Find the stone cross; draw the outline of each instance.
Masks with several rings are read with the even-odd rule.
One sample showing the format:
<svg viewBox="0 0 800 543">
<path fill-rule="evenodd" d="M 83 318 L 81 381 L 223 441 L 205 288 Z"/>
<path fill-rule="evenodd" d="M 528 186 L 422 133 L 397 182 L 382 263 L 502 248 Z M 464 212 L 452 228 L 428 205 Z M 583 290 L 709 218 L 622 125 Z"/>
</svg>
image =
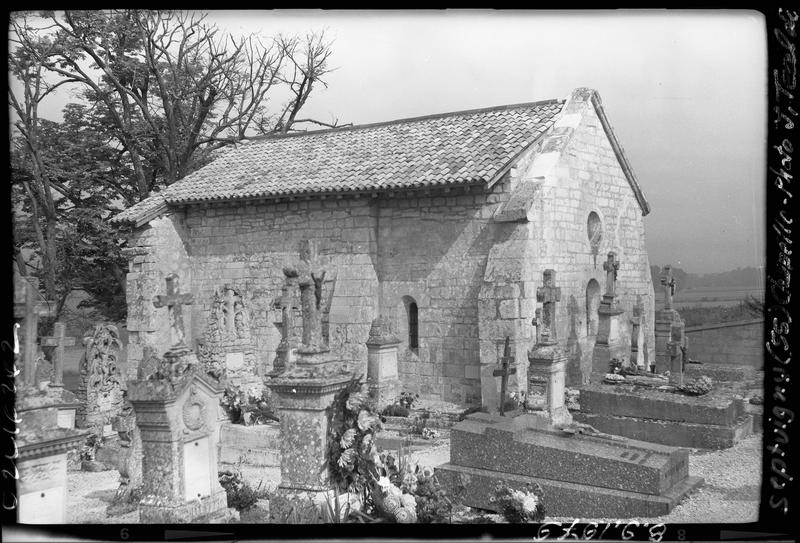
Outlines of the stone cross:
<svg viewBox="0 0 800 543">
<path fill-rule="evenodd" d="M 53 362 L 53 381 L 50 386 L 57 387 L 63 386 L 63 372 L 64 350 L 64 346 L 71 346 L 75 345 L 75 338 L 65 336 L 66 327 L 64 323 L 60 322 L 56 322 L 54 326 L 54 335 L 50 337 L 45 337 L 41 338 L 41 345 L 55 347 L 52 358 Z"/>
<path fill-rule="evenodd" d="M 541 331 L 539 335 L 542 344 L 551 344 L 556 342 L 556 331 L 555 327 L 556 315 L 556 302 L 560 301 L 561 295 L 561 289 L 555 286 L 555 278 L 556 272 L 550 268 L 543 271 L 543 286 L 537 289 L 537 301 L 543 304 L 541 323 Z"/>
<path fill-rule="evenodd" d="M 616 295 L 615 290 L 615 285 L 617 277 L 617 274 L 620 264 L 616 257 L 616 253 L 609 251 L 606 262 L 604 262 L 603 267 L 607 274 L 606 285 L 606 296 L 612 297 Z"/>
<path fill-rule="evenodd" d="M 289 278 L 297 277 L 297 283 L 301 292 L 301 300 L 303 331 L 302 344 L 305 349 L 316 349 L 323 348 L 321 313 L 322 287 L 326 271 L 318 262 L 316 242 L 312 240 L 302 240 L 300 244 L 300 261 L 295 267 L 287 266 L 284 270 L 284 274 Z"/>
<path fill-rule="evenodd" d="M 493 376 L 497 377 L 501 377 L 501 388 L 499 412 L 500 416 L 504 416 L 504 411 L 508 377 L 516 373 L 516 367 L 512 366 L 514 362 L 514 358 L 511 354 L 510 349 L 510 337 L 506 336 L 503 356 L 500 361 L 501 368 L 493 370 Z"/>
<path fill-rule="evenodd" d="M 158 295 L 153 298 L 153 303 L 156 308 L 160 308 L 166 306 L 169 312 L 171 339 L 173 347 L 185 348 L 183 319 L 182 310 L 182 305 L 189 305 L 193 303 L 193 295 L 189 293 L 179 294 L 179 279 L 177 275 L 173 273 L 166 277 L 166 283 L 167 295 Z"/>
<path fill-rule="evenodd" d="M 36 344 L 38 335 L 38 320 L 42 317 L 56 317 L 56 308 L 54 302 L 37 302 L 38 292 L 34 285 L 30 283 L 26 277 L 21 277 L 25 292 L 25 303 L 15 303 L 13 316 L 17 319 L 24 319 L 23 328 L 24 337 L 23 368 L 25 385 L 35 385 L 35 359 L 37 348 Z"/>
<path fill-rule="evenodd" d="M 676 284 L 672 274 L 671 265 L 665 265 L 660 280 L 661 284 L 664 285 L 665 301 L 665 310 L 671 310 L 672 308 L 673 298 L 675 291 Z"/>
</svg>

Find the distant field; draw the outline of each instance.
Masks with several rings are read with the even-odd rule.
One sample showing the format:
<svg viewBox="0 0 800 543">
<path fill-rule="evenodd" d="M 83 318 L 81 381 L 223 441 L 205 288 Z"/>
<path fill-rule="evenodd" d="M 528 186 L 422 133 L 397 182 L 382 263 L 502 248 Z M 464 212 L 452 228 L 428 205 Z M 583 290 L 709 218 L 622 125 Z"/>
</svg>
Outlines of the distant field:
<svg viewBox="0 0 800 543">
<path fill-rule="evenodd" d="M 750 288 L 732 287 L 728 288 L 700 287 L 702 288 L 688 289 L 678 292 L 674 298 L 674 306 L 679 309 L 684 307 L 697 306 L 733 306 L 737 305 L 748 296 L 752 296 L 760 300 L 764 300 L 764 289 L 755 287 Z M 657 293 L 660 303 L 663 304 L 663 294 Z"/>
</svg>

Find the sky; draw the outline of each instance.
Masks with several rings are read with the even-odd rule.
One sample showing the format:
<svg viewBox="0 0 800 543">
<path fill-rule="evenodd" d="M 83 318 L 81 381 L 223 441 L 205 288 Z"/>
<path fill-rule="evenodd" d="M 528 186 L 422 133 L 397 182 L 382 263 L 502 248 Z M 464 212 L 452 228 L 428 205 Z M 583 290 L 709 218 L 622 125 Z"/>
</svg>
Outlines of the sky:
<svg viewBox="0 0 800 543">
<path fill-rule="evenodd" d="M 598 91 L 609 119 L 627 155 L 652 211 L 645 219 L 647 246 L 651 265 L 671 264 L 693 273 L 709 273 L 764 264 L 767 96 L 765 23 L 761 13 L 749 11 L 623 11 L 586 12 L 500 11 L 373 12 L 273 11 L 211 11 L 209 21 L 234 34 L 257 33 L 265 36 L 323 31 L 333 42 L 330 64 L 336 69 L 306 103 L 303 116 L 344 123 L 362 124 L 444 112 L 567 97 L 575 87 L 591 87 Z M 56 99 L 42 110 L 56 113 L 64 104 Z"/>
</svg>

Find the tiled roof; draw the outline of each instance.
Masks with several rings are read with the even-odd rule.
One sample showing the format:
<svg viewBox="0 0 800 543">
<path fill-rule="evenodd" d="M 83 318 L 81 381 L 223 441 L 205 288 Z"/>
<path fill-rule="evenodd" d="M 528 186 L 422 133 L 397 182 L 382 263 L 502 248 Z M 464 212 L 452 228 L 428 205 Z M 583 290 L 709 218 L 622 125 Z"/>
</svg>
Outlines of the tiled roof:
<svg viewBox="0 0 800 543">
<path fill-rule="evenodd" d="M 129 221 L 137 222 L 137 225 L 147 221 L 158 215 L 162 211 L 166 209 L 166 204 L 162 193 L 155 193 L 141 201 L 127 208 L 112 218 L 112 222 Z"/>
<path fill-rule="evenodd" d="M 550 127 L 563 105 L 563 100 L 546 101 L 459 112 L 366 125 L 257 139 L 230 149 L 210 164 L 168 187 L 160 194 L 168 204 L 253 198 L 298 194 L 417 188 L 438 185 L 482 183 L 491 181 L 522 151 Z"/>
</svg>

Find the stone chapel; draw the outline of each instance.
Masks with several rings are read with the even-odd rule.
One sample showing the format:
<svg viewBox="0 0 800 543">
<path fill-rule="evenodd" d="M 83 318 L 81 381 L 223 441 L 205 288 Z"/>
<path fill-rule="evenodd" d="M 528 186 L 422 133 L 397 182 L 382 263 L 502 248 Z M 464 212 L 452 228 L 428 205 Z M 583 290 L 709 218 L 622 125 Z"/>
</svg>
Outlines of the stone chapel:
<svg viewBox="0 0 800 543">
<path fill-rule="evenodd" d="M 617 303 L 624 312 L 617 338 L 630 352 L 631 330 L 640 330 L 635 342 L 645 361 L 654 361 L 654 296 L 643 225 L 650 208 L 594 89 L 578 88 L 568 98 L 441 114 L 358 126 L 256 138 L 228 149 L 211 163 L 114 217 L 134 226 L 127 253 L 131 263 L 127 280 L 129 376 L 152 355 L 161 356 L 170 346 L 167 310 L 153 306 L 153 297 L 162 294 L 165 277 L 176 273 L 183 292 L 193 294 L 192 304 L 183 307 L 187 343 L 230 375 L 241 375 L 244 383 L 262 381 L 274 368 L 284 324 L 289 318 L 299 330 L 299 300 L 285 286 L 284 268 L 297 262 L 300 241 L 313 239 L 326 270 L 322 288 L 323 332 L 332 352 L 357 371 L 366 371 L 368 337 L 373 320 L 382 316 L 401 340 L 398 355 L 400 389 L 463 405 L 478 405 L 495 396 L 499 381 L 493 375 L 508 335 L 518 370 L 510 387 L 526 387 L 527 353 L 535 341 L 537 297 L 544 269 L 555 269 L 561 296 L 556 312 L 555 337 L 568 354 L 567 385 L 580 385 L 588 379 L 598 322 L 598 309 L 608 276 L 602 264 L 613 251 L 619 263 L 616 278 Z M 634 313 L 641 316 L 641 326 L 630 325 Z"/>
</svg>

